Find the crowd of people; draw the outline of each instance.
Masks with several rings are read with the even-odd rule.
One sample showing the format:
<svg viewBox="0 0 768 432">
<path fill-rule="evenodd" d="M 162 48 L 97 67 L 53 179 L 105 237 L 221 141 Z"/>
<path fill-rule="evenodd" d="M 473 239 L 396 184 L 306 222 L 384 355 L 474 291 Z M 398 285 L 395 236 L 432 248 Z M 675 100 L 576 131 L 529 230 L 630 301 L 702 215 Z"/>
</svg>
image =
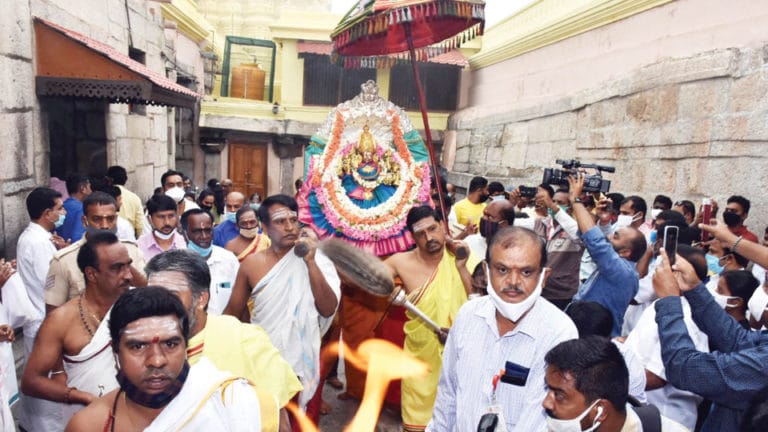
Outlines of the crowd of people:
<svg viewBox="0 0 768 432">
<path fill-rule="evenodd" d="M 470 181 L 464 198 L 454 203 L 457 188 L 445 183 L 443 206 L 414 205 L 405 221 L 413 249 L 388 256 L 383 263 L 406 296 L 432 323 L 409 313 L 399 336 L 404 351 L 428 365 L 426 375 L 403 378 L 400 402 L 403 431 L 768 431 L 768 341 L 761 330 L 768 324 L 765 270 L 768 266 L 768 250 L 746 226 L 751 201 L 739 195 L 730 196 L 718 221 L 718 203 L 707 199 L 706 211 L 692 202 L 657 195 L 649 208 L 643 197 L 584 192 L 584 173 L 574 171 L 566 184 L 510 187 L 477 176 Z M 175 170 L 165 172 L 155 193 L 145 202 L 127 188 L 127 170 L 113 165 L 104 176 L 70 175 L 62 188 L 37 187 L 25 198 L 29 223 L 18 240 L 15 262 L 0 262 L 0 427 L 11 432 L 16 422 L 26 431 L 232 430 L 301 431 L 308 420 L 317 424 L 323 408 L 322 389 L 326 378 L 334 375 L 320 353 L 342 301 L 342 283 L 354 285 L 320 249 L 316 232 L 300 223 L 297 200 L 289 195 L 246 196 L 226 178 L 195 194 L 187 177 Z M 24 357 L 19 415 L 14 419 L 9 409 L 19 391 L 11 345 L 20 327 L 23 335 Z"/>
</svg>

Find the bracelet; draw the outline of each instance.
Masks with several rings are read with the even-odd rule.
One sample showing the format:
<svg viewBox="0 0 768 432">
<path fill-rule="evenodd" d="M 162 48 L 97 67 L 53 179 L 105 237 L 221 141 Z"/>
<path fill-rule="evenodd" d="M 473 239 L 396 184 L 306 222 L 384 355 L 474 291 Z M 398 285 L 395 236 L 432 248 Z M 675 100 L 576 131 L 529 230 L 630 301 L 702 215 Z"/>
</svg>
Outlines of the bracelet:
<svg viewBox="0 0 768 432">
<path fill-rule="evenodd" d="M 575 204 L 576 203 L 582 203 L 583 205 L 583 202 L 581 198 L 578 197 L 573 200 Z"/>
<path fill-rule="evenodd" d="M 74 387 L 68 387 L 64 397 L 64 403 L 66 404 L 70 404 L 71 402 L 71 392 L 77 389 Z"/>
<path fill-rule="evenodd" d="M 734 243 L 733 244 L 730 249 L 731 249 L 732 252 L 736 253 L 736 251 L 737 247 L 742 239 L 742 236 L 738 236 Z"/>
<path fill-rule="evenodd" d="M 52 376 L 62 374 L 66 373 L 65 372 L 64 370 L 60 370 L 56 371 L 50 371 L 50 375 Z"/>
</svg>

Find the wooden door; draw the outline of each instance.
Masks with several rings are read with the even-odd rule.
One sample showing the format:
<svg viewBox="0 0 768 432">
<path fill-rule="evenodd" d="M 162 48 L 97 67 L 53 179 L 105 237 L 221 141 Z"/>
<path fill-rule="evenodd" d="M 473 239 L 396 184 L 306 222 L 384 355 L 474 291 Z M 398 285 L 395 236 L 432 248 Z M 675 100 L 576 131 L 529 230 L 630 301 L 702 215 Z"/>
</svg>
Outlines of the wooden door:
<svg viewBox="0 0 768 432">
<path fill-rule="evenodd" d="M 244 193 L 247 201 L 253 193 L 258 192 L 264 199 L 267 194 L 267 144 L 237 144 L 229 143 L 229 177 L 233 183 L 233 190 Z"/>
</svg>

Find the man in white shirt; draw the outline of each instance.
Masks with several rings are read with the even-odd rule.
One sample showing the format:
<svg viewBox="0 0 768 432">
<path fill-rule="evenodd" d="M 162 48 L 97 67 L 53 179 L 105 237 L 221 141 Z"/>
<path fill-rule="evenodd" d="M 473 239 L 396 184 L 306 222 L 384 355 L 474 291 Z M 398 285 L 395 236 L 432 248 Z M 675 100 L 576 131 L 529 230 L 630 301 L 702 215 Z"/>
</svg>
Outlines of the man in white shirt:
<svg viewBox="0 0 768 432">
<path fill-rule="evenodd" d="M 200 255 L 206 260 L 211 274 L 211 281 L 209 290 L 210 296 L 207 313 L 217 315 L 221 315 L 229 300 L 239 268 L 239 261 L 233 253 L 223 248 L 212 244 L 213 228 L 213 218 L 211 214 L 201 209 L 192 209 L 184 213 L 181 217 L 181 226 L 187 241 L 187 248 Z"/>
<path fill-rule="evenodd" d="M 489 412 L 500 414 L 508 432 L 544 430 L 546 418 L 541 404 L 546 394 L 544 387 L 544 354 L 560 342 L 577 337 L 576 327 L 565 314 L 540 296 L 547 275 L 545 242 L 531 230 L 518 227 L 505 227 L 497 232 L 491 241 L 487 296 L 471 300 L 460 309 L 446 343 L 435 405 L 432 419 L 427 427 L 427 431 L 476 431 L 482 416 Z"/>
<path fill-rule="evenodd" d="M 31 221 L 22 233 L 17 244 L 17 268 L 38 319 L 29 319 L 23 324 L 25 358 L 29 358 L 35 338 L 45 315 L 44 288 L 50 262 L 57 250 L 52 231 L 63 224 L 66 215 L 61 194 L 51 188 L 37 187 L 26 197 L 26 206 Z M 24 415 L 19 421 L 26 430 L 50 430 L 60 425 L 61 415 L 59 404 L 28 397 L 23 399 Z"/>
</svg>

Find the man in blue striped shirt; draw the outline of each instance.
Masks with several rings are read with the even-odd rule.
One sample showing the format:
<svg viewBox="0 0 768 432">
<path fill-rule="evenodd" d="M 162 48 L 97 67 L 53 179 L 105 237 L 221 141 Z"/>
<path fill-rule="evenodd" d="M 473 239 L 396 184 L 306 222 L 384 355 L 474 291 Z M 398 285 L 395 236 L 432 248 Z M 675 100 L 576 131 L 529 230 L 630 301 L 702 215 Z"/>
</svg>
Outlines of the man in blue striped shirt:
<svg viewBox="0 0 768 432">
<path fill-rule="evenodd" d="M 506 425 L 507 432 L 542 431 L 546 426 L 546 417 L 541 404 L 545 396 L 545 354 L 560 342 L 577 337 L 577 330 L 569 318 L 556 307 L 540 296 L 547 274 L 545 242 L 532 231 L 519 227 L 505 227 L 495 234 L 489 246 L 488 281 L 488 295 L 468 302 L 459 311 L 446 343 L 433 415 L 426 431 L 475 431 L 483 415 L 490 412 Z"/>
</svg>

